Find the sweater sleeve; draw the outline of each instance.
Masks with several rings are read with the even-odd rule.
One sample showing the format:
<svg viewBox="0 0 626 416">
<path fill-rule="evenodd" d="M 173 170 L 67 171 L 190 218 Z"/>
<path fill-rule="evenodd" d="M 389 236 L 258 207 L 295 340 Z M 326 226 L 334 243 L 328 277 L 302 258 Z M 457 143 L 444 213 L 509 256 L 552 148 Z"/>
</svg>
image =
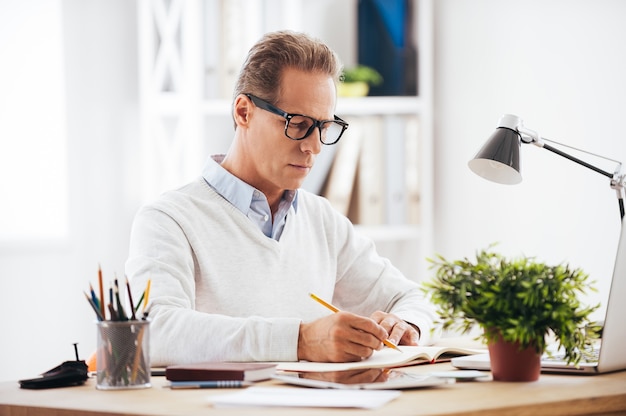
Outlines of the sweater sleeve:
<svg viewBox="0 0 626 416">
<path fill-rule="evenodd" d="M 340 307 L 368 317 L 374 312 L 379 310 L 397 315 L 402 319 L 418 327 L 420 331 L 420 345 L 427 345 L 433 341 L 433 329 L 436 315 L 434 306 L 424 297 L 417 283 L 408 279 L 387 259 L 378 255 L 373 241 L 357 232 L 349 221 L 340 219 L 337 229 L 338 243 L 338 263 L 337 282 L 334 299 Z"/>
<path fill-rule="evenodd" d="M 142 208 L 136 216 L 131 232 L 129 256 L 126 265 L 126 272 L 132 282 L 133 290 L 137 291 L 145 289 L 148 278 L 152 280 L 150 299 L 150 353 L 153 366 L 205 361 L 297 361 L 297 343 L 300 320 L 291 318 L 236 317 L 195 311 L 195 281 L 196 259 L 184 231 L 174 219 L 161 210 L 154 208 Z"/>
</svg>

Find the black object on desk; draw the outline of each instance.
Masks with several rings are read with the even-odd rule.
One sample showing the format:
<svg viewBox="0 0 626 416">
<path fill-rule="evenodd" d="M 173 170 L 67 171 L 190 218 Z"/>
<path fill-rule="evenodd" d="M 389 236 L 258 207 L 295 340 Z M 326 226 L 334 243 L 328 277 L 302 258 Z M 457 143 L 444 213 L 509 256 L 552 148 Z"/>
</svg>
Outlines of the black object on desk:
<svg viewBox="0 0 626 416">
<path fill-rule="evenodd" d="M 88 378 L 88 368 L 84 360 L 79 360 L 79 358 L 76 344 L 74 344 L 76 359 L 75 361 L 66 361 L 56 367 L 45 372 L 39 377 L 19 381 L 20 387 L 26 389 L 42 389 L 83 385 Z"/>
</svg>

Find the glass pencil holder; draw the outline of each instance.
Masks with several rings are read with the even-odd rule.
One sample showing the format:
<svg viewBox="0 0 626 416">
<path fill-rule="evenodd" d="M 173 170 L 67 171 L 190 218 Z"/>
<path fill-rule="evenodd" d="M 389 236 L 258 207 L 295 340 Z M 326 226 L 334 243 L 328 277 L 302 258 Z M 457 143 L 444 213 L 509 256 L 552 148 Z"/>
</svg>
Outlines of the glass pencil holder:
<svg viewBox="0 0 626 416">
<path fill-rule="evenodd" d="M 133 389 L 147 388 L 151 387 L 150 378 L 149 337 L 149 320 L 109 321 L 97 321 L 97 351 L 96 362 L 97 376 L 96 388 L 102 390 Z"/>
</svg>

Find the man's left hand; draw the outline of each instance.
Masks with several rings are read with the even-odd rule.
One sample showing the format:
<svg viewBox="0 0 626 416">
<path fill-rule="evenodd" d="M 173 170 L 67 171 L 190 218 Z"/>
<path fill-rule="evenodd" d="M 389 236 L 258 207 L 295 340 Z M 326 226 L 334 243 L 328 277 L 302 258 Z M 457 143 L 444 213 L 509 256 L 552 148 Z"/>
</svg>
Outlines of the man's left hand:
<svg viewBox="0 0 626 416">
<path fill-rule="evenodd" d="M 376 311 L 369 317 L 372 319 L 384 328 L 389 335 L 387 339 L 396 345 L 410 345 L 414 346 L 418 345 L 420 335 L 419 331 L 416 327 L 401 319 L 396 315 L 380 311 Z"/>
</svg>

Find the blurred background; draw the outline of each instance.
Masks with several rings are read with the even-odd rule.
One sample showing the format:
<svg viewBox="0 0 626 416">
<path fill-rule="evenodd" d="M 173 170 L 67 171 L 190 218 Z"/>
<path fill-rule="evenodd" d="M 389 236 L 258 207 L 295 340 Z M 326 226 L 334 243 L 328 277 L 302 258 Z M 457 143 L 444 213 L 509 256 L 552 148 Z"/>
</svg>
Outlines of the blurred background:
<svg viewBox="0 0 626 416">
<path fill-rule="evenodd" d="M 584 300 L 589 303 L 606 302 L 620 229 L 618 205 L 607 178 L 534 146 L 521 147 L 523 183 L 511 187 L 487 182 L 470 172 L 466 165 L 490 135 L 504 112 L 519 115 L 527 127 L 550 139 L 620 161 L 626 160 L 626 142 L 620 123 L 626 112 L 626 25 L 626 2 L 614 0 L 279 0 L 0 0 L 0 335 L 0 380 L 28 379 L 74 356 L 75 341 L 84 360 L 96 347 L 94 316 L 81 292 L 96 283 L 99 265 L 107 282 L 123 275 L 131 223 L 136 210 L 145 202 L 198 176 L 208 154 L 227 152 L 233 130 L 230 110 L 232 83 L 249 47 L 265 32 L 280 29 L 302 30 L 324 40 L 338 53 L 347 69 L 362 63 L 381 71 L 385 83 L 371 88 L 369 97 L 339 97 L 336 114 L 352 123 L 339 146 L 324 149 L 305 187 L 326 197 L 376 241 L 380 253 L 389 257 L 412 279 L 421 280 L 431 274 L 425 259 L 438 253 L 450 258 L 467 257 L 495 242 L 503 255 L 530 255 L 551 263 L 567 262 L 596 278 L 598 291 Z M 610 172 L 616 163 L 574 153 Z"/>
</svg>

